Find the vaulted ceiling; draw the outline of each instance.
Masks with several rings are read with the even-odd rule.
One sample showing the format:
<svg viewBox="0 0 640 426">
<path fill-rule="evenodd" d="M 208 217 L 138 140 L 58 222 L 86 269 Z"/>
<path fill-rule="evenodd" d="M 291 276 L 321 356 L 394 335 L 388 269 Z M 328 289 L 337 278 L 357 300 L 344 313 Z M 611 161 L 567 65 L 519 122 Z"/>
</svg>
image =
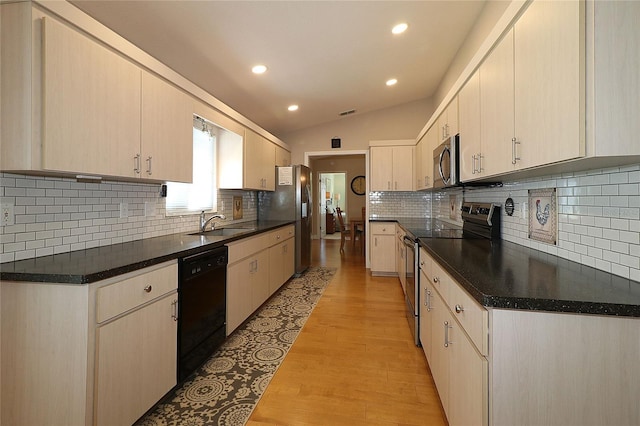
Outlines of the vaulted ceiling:
<svg viewBox="0 0 640 426">
<path fill-rule="evenodd" d="M 357 114 L 431 97 L 484 5 L 484 1 L 184 1 L 74 0 L 72 3 L 228 105 L 276 136 L 339 119 L 340 113 L 352 110 Z M 392 26 L 404 21 L 410 26 L 402 35 L 391 34 Z M 251 68 L 257 64 L 267 65 L 267 71 L 260 75 L 253 74 Z M 300 106 L 294 113 L 286 110 L 291 103 Z M 393 87 L 384 83 L 391 78 L 399 80 Z"/>
</svg>

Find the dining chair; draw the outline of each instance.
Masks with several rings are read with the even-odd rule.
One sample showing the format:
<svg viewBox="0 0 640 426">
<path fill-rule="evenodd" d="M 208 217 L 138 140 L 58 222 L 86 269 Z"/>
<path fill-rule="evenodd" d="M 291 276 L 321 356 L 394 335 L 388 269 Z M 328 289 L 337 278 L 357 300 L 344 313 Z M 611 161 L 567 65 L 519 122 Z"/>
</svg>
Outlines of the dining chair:
<svg viewBox="0 0 640 426">
<path fill-rule="evenodd" d="M 336 211 L 340 230 L 341 238 L 340 253 L 344 252 L 344 247 L 346 239 L 346 234 L 352 235 L 351 225 L 345 223 L 345 218 L 343 215 L 344 212 L 338 207 L 336 207 Z M 362 231 L 355 228 L 353 234 L 355 238 L 359 236 L 360 241 L 362 244 Z"/>
</svg>

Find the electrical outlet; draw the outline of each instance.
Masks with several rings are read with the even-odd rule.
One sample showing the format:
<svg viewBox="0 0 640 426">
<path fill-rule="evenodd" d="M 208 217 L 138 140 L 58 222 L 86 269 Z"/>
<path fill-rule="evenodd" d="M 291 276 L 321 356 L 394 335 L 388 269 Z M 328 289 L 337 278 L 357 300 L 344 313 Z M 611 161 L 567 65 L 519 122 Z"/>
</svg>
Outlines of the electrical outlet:
<svg viewBox="0 0 640 426">
<path fill-rule="evenodd" d="M 14 203 L 1 203 L 1 213 L 0 222 L 2 226 L 7 226 L 14 225 L 15 221 L 14 208 Z"/>
<path fill-rule="evenodd" d="M 221 211 L 224 212 L 225 210 L 225 203 L 223 199 L 221 202 Z"/>
<path fill-rule="evenodd" d="M 126 202 L 121 202 L 120 205 L 120 218 L 127 218 L 129 215 L 128 203 Z"/>
<path fill-rule="evenodd" d="M 151 201 L 145 201 L 144 206 L 144 216 L 147 217 L 151 217 L 155 216 L 155 202 Z"/>
</svg>

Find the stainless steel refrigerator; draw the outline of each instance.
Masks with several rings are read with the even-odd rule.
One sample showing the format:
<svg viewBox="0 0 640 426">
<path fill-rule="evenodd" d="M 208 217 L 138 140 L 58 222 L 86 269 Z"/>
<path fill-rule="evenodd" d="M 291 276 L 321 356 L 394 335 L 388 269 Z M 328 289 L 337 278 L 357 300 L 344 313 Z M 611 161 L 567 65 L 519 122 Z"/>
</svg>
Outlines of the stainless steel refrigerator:
<svg viewBox="0 0 640 426">
<path fill-rule="evenodd" d="M 298 277 L 310 266 L 311 258 L 311 224 L 312 206 L 310 169 L 303 165 L 292 165 L 294 166 L 276 167 L 275 192 L 262 191 L 259 195 L 258 212 L 259 220 L 288 220 L 295 221 L 295 273 Z"/>
</svg>

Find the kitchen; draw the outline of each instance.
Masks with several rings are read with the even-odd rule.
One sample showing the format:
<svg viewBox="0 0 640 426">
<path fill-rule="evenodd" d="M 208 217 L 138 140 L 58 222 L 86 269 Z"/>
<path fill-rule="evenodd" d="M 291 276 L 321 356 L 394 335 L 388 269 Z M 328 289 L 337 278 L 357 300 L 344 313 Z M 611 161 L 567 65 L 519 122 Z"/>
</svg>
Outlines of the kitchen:
<svg viewBox="0 0 640 426">
<path fill-rule="evenodd" d="M 608 158 L 592 157 L 573 171 L 562 167 L 546 169 L 540 176 L 506 175 L 500 188 L 470 188 L 428 192 L 403 191 L 399 193 L 382 191 L 369 196 L 369 217 L 406 217 L 407 206 L 416 206 L 430 212 L 433 217 L 449 218 L 451 198 L 455 206 L 465 200 L 491 201 L 502 205 L 507 198 L 512 198 L 518 213 L 504 219 L 504 239 L 630 279 L 638 281 L 638 178 L 637 157 L 625 165 L 612 163 Z M 193 220 L 181 218 L 158 218 L 157 186 L 132 183 L 82 183 L 82 189 L 76 188 L 76 180 L 29 178 L 18 175 L 3 175 L 3 196 L 52 197 L 51 205 L 56 206 L 56 199 L 83 198 L 97 215 L 91 225 L 92 233 L 88 240 L 82 240 L 89 234 L 76 235 L 62 225 L 40 231 L 51 233 L 52 245 L 40 246 L 33 242 L 28 250 L 24 241 L 3 242 L 3 262 L 100 246 L 106 243 L 115 244 L 136 239 L 163 235 L 169 232 L 188 232 L 194 229 Z M 397 118 L 398 127 L 413 122 L 408 128 L 421 128 L 428 116 L 433 122 L 449 102 L 444 102 L 437 107 L 416 102 L 387 111 L 353 118 L 371 123 L 369 132 L 377 136 L 359 135 L 359 139 L 348 133 L 343 122 L 293 133 L 287 140 L 291 145 L 291 164 L 303 163 L 307 153 L 328 151 L 327 142 L 337 134 L 343 137 L 344 145 L 341 154 L 368 149 L 370 140 L 398 139 L 398 133 L 379 123 Z M 555 246 L 532 241 L 528 238 L 525 206 L 529 189 L 558 187 L 559 243 Z M 129 212 L 136 222 L 124 225 L 101 222 L 100 212 L 113 208 L 110 201 L 105 205 L 102 199 L 113 198 L 112 191 L 124 198 L 130 197 Z M 608 137 L 634 145 L 637 123 L 622 116 L 616 118 L 624 124 L 614 127 L 619 134 L 597 136 L 605 146 Z M 242 192 L 245 220 L 257 217 L 257 198 L 253 191 Z M 227 206 L 233 205 L 233 197 L 237 192 L 220 190 L 220 200 Z M 465 79 L 444 86 L 442 91 L 456 93 Z M 50 208 L 53 224 L 64 220 L 55 218 L 56 214 L 65 215 L 64 208 Z M 146 200 L 156 207 L 156 214 L 145 218 Z M 601 235 L 589 235 L 589 229 L 600 229 Z M 399 137 L 407 139 L 416 138 L 413 132 Z M 421 138 L 429 126 L 429 122 L 414 142 Z M 466 62 L 480 59 L 472 55 Z M 596 246 L 604 243 L 608 248 Z"/>
</svg>

